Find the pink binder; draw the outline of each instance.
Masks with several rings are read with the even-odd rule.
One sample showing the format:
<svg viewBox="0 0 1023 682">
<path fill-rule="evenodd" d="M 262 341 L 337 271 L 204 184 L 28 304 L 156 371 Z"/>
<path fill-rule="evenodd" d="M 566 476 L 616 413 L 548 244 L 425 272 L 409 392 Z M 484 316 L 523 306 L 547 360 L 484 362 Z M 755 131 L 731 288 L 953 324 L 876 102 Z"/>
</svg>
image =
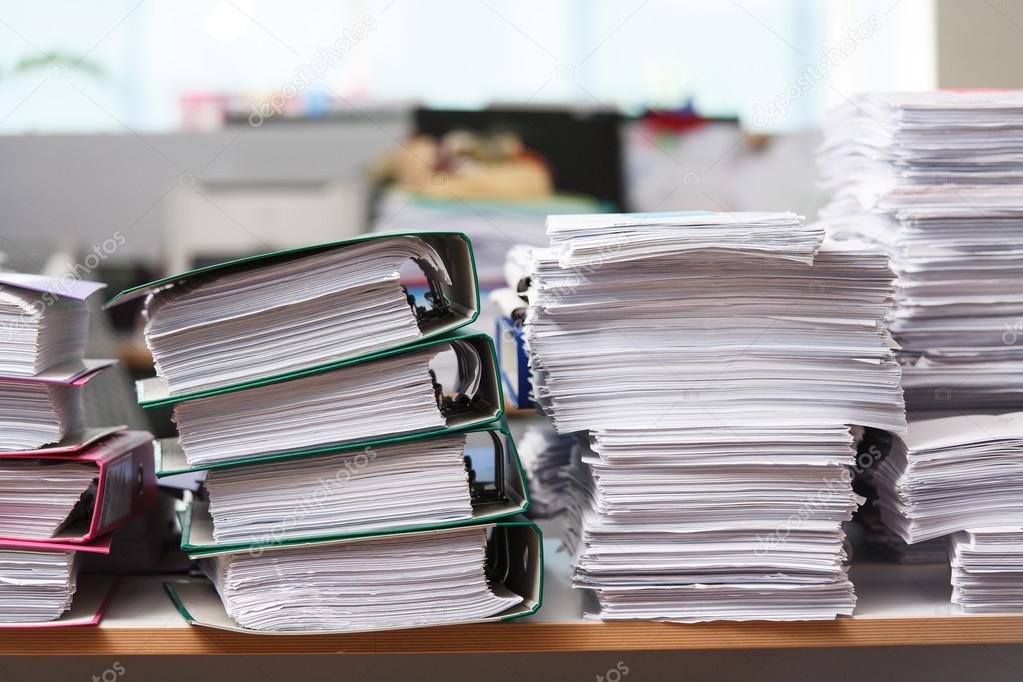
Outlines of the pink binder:
<svg viewBox="0 0 1023 682">
<path fill-rule="evenodd" d="M 49 453 L 41 455 L 37 451 L 0 453 L 0 459 L 36 459 L 90 462 L 96 465 L 97 486 L 95 497 L 87 519 L 75 521 L 51 538 L 13 538 L 4 535 L 4 529 L 0 527 L 0 545 L 19 546 L 13 543 L 28 543 L 28 545 L 69 544 L 90 552 L 83 545 L 109 533 L 135 516 L 143 514 L 154 505 L 157 495 L 153 435 L 143 431 L 123 431 L 93 443 L 84 449 L 69 453 Z"/>
</svg>

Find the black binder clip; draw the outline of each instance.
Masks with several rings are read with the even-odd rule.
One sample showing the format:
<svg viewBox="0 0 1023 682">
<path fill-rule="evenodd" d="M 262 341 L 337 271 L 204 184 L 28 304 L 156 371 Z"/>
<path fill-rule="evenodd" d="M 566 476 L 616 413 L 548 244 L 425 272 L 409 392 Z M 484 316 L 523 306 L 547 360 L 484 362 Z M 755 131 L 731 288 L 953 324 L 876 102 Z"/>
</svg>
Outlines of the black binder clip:
<svg viewBox="0 0 1023 682">
<path fill-rule="evenodd" d="M 473 465 L 471 456 L 465 454 L 463 458 L 468 476 L 472 505 L 506 501 L 507 497 L 503 491 L 504 471 L 504 451 L 501 439 L 496 434 L 491 433 L 493 444 L 493 481 L 484 481 L 480 480 Z"/>
<path fill-rule="evenodd" d="M 429 372 L 433 386 L 438 408 L 445 418 L 469 412 L 472 407 L 472 400 L 467 396 L 460 393 L 453 395 L 446 394 L 443 386 L 437 379 L 435 370 L 431 368 Z"/>
<path fill-rule="evenodd" d="M 427 282 L 430 289 L 423 295 L 428 305 L 418 305 L 414 295 L 409 293 L 407 287 L 403 286 L 409 306 L 415 315 L 421 326 L 445 320 L 451 316 L 450 303 L 439 282 L 436 278 L 427 275 Z M 425 274 L 426 269 L 420 264 Z"/>
</svg>

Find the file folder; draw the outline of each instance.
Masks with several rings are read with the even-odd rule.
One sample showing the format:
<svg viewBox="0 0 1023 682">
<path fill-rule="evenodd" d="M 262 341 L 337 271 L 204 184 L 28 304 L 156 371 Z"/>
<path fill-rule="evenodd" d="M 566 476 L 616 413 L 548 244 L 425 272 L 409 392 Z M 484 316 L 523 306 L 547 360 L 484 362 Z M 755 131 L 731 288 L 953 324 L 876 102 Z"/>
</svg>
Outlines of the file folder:
<svg viewBox="0 0 1023 682">
<path fill-rule="evenodd" d="M 428 273 L 425 281 L 428 291 L 425 296 L 432 308 L 413 304 L 413 311 L 419 327 L 420 337 L 409 342 L 398 343 L 393 347 L 401 347 L 438 337 L 474 322 L 479 314 L 480 307 L 476 269 L 471 243 L 466 235 L 456 232 L 418 233 L 409 232 L 397 234 L 372 234 L 330 243 L 285 250 L 242 258 L 204 267 L 167 277 L 123 291 L 106 303 L 105 308 L 161 292 L 184 290 L 217 276 L 243 273 L 265 266 L 283 264 L 299 258 L 340 250 L 373 241 L 381 241 L 402 237 L 414 237 L 426 243 L 438 253 L 450 283 Z M 315 370 L 334 362 L 313 364 L 303 368 Z M 379 351 L 342 359 L 360 360 Z M 192 397 L 194 390 L 178 393 L 183 397 Z M 286 376 L 287 371 L 267 378 Z M 237 384 L 233 383 L 223 388 L 230 388 Z M 158 377 L 155 382 L 164 383 Z"/>
<path fill-rule="evenodd" d="M 0 630 L 15 629 L 43 629 L 99 625 L 115 596 L 120 583 L 120 577 L 113 575 L 90 574 L 78 577 L 78 584 L 70 609 L 55 620 L 38 622 L 0 623 Z"/>
<path fill-rule="evenodd" d="M 113 598 L 119 585 L 119 575 L 78 575 L 77 587 L 70 609 L 54 620 L 34 622 L 16 622 L 10 623 L 0 620 L 0 629 L 22 629 L 98 625 Z M 53 540 L 35 542 L 22 540 L 0 540 L 0 550 L 6 549 L 27 550 L 37 552 L 42 551 L 84 553 L 106 555 L 111 551 L 112 537 L 109 533 L 87 543 L 77 544 L 65 541 Z"/>
<path fill-rule="evenodd" d="M 479 367 L 478 386 L 471 400 L 448 400 L 440 407 L 446 424 L 442 427 L 372 438 L 271 452 L 231 461 L 231 463 L 264 462 L 277 459 L 337 451 L 340 446 L 351 448 L 402 442 L 431 435 L 460 432 L 500 421 L 504 413 L 503 394 L 497 376 L 496 352 L 491 337 L 481 333 L 464 333 L 418 343 L 408 347 L 379 352 L 368 358 L 346 360 L 314 370 L 303 370 L 284 377 L 259 380 L 231 388 L 215 389 L 187 397 L 150 394 L 150 388 L 144 385 L 139 388 L 142 406 L 147 408 L 177 404 L 206 397 L 238 393 L 250 388 L 285 382 L 295 379 L 335 371 L 342 371 L 346 367 L 430 348 L 442 344 L 451 344 L 456 353 L 463 358 L 471 352 Z M 177 440 L 172 438 L 159 440 L 160 475 L 165 476 L 214 468 L 227 462 L 189 466 Z"/>
<path fill-rule="evenodd" d="M 181 548 L 193 558 L 222 552 L 226 550 L 301 544 L 329 539 L 343 539 L 387 535 L 492 522 L 526 512 L 531 502 L 522 467 L 513 438 L 506 424 L 493 424 L 467 432 L 489 436 L 491 452 L 481 453 L 467 443 L 466 452 L 471 457 L 476 471 L 483 469 L 480 458 L 492 458 L 493 480 L 476 477 L 472 484 L 472 516 L 461 520 L 438 524 L 434 523 L 385 529 L 311 536 L 289 539 L 275 539 L 263 542 L 216 543 L 213 534 L 213 523 L 207 501 L 195 500 L 183 515 L 181 523 L 182 527 Z M 328 454 L 363 451 L 366 447 L 380 447 L 386 443 L 377 441 L 368 445 L 340 448 Z M 246 465 L 240 462 L 220 466 L 215 468 L 235 468 Z M 291 459 L 279 456 L 275 461 Z M 436 435 L 423 441 L 441 437 Z M 260 465 L 266 462 L 262 459 L 258 459 Z"/>
<path fill-rule="evenodd" d="M 542 604 L 544 555 L 541 529 L 532 521 L 516 519 L 479 526 L 488 533 L 486 573 L 492 585 L 520 597 L 522 601 L 517 605 L 491 617 L 444 625 L 476 622 L 495 622 L 515 620 L 536 613 Z M 241 627 L 229 617 L 221 599 L 213 585 L 208 579 L 191 579 L 164 583 L 165 590 L 186 622 L 191 625 L 235 632 L 265 635 L 306 635 L 314 633 L 291 631 L 259 631 Z M 334 539 L 303 543 L 297 546 L 332 545 L 362 542 L 371 538 Z M 422 530 L 403 534 L 407 536 L 424 536 L 458 532 L 460 528 Z M 380 629 L 357 628 L 340 630 L 316 630 L 314 634 L 339 634 Z M 215 554 L 248 553 L 249 548 Z M 288 550 L 282 547 L 265 549 L 267 553 Z M 409 623 L 408 628 L 421 627 L 414 623 Z"/>
<path fill-rule="evenodd" d="M 152 434 L 140 431 L 124 431 L 93 444 L 85 450 L 65 454 L 55 453 L 40 455 L 35 452 L 1 453 L 1 459 L 40 459 L 44 460 L 88 462 L 96 466 L 96 485 L 94 494 L 87 494 L 78 516 L 51 538 L 5 538 L 0 527 L 0 542 L 9 546 L 23 546 L 23 543 L 58 546 L 64 543 L 76 549 L 88 550 L 87 544 L 117 528 L 134 516 L 145 513 L 155 502 L 157 493 Z"/>
</svg>

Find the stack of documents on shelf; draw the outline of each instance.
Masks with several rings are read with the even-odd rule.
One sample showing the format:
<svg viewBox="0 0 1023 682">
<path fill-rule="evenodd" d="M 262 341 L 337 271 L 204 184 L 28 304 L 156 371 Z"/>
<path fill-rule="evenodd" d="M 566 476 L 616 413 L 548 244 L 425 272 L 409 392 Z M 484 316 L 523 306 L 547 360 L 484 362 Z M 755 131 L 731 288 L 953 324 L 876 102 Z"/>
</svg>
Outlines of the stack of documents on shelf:
<svg viewBox="0 0 1023 682">
<path fill-rule="evenodd" d="M 904 427 L 899 367 L 893 358 L 893 345 L 880 320 L 890 308 L 892 276 L 883 252 L 865 245 L 825 243 L 811 265 L 801 262 L 819 246 L 821 234 L 794 229 L 785 248 L 773 231 L 755 232 L 760 225 L 797 220 L 786 213 L 771 221 L 756 213 L 750 225 L 741 214 L 715 214 L 720 225 L 714 227 L 728 249 L 690 250 L 686 235 L 709 231 L 710 216 L 697 214 L 695 226 L 683 215 L 674 216 L 675 230 L 657 230 L 657 234 L 673 234 L 680 251 L 671 253 L 666 240 L 655 257 L 618 262 L 619 216 L 609 216 L 605 246 L 587 238 L 604 257 L 602 266 L 559 266 L 561 250 L 536 251 L 535 301 L 531 301 L 526 327 L 536 399 L 561 433 L 596 428 L 655 428 L 742 424 L 859 424 L 897 431 Z M 741 235 L 750 247 L 743 253 Z"/>
<path fill-rule="evenodd" d="M 280 373 L 410 342 L 421 337 L 416 317 L 400 280 L 401 265 L 409 259 L 421 264 L 428 275 L 451 283 L 438 252 L 425 242 L 412 236 L 358 243 L 344 249 L 329 250 L 279 262 L 270 261 L 257 267 L 236 268 L 206 279 L 199 275 L 189 286 L 158 291 L 147 298 L 145 340 L 152 353 L 157 371 L 174 393 L 228 385 L 256 377 Z"/>
<path fill-rule="evenodd" d="M 462 434 L 343 453 L 258 465 L 213 469 L 207 473 L 206 484 L 214 538 L 218 543 L 249 542 L 351 532 L 377 531 L 418 524 L 434 524 L 471 519 L 473 509 L 465 460 L 466 435 Z"/>
<path fill-rule="evenodd" d="M 1023 525 L 1023 412 L 996 415 L 968 415 L 910 422 L 907 435 L 893 442 L 892 450 L 879 466 L 876 475 L 880 505 L 884 522 L 907 543 L 914 543 L 972 528 L 1007 525 Z"/>
<path fill-rule="evenodd" d="M 655 430 L 647 434 L 637 431 L 596 430 L 592 435 L 592 450 L 581 457 L 593 479 L 582 514 L 582 538 L 574 547 L 576 586 L 597 589 L 603 618 L 664 619 L 691 622 L 721 618 L 746 619 L 816 619 L 851 613 L 855 598 L 846 574 L 843 523 L 850 520 L 859 500 L 851 489 L 849 469 L 854 456 L 848 427 L 837 426 L 829 429 L 787 429 L 794 440 L 786 442 L 784 429 L 721 431 L 715 428 Z"/>
<path fill-rule="evenodd" d="M 169 278 L 122 293 L 115 302 L 147 294 L 147 334 L 159 376 L 138 383 L 142 407 L 172 406 L 178 436 L 160 442 L 160 475 L 207 470 L 204 483 L 182 522 L 182 548 L 201 563 L 211 583 L 170 586 L 188 620 L 236 630 L 291 633 L 366 630 L 523 616 L 539 607 L 539 537 L 498 548 L 507 538 L 487 523 L 525 511 L 529 497 L 512 438 L 500 421 L 503 405 L 493 341 L 482 333 L 444 334 L 474 320 L 479 308 L 471 247 L 463 234 L 434 233 L 421 235 L 375 236 L 244 259 Z M 403 264 L 412 259 L 426 274 L 426 292 L 403 285 Z M 523 584 L 503 586 L 516 570 Z M 537 585 L 526 590 L 526 572 Z"/>
<path fill-rule="evenodd" d="M 77 568 L 76 553 L 72 551 L 56 551 L 27 548 L 0 547 L 0 623 L 37 623 L 54 621 L 71 608 L 77 585 Z"/>
<path fill-rule="evenodd" d="M 481 425 L 498 420 L 503 415 L 492 341 L 488 336 L 474 333 L 421 342 L 411 347 L 385 351 L 368 358 L 229 387 L 207 394 L 173 397 L 159 391 L 159 385 L 140 381 L 139 393 L 143 407 L 172 405 L 179 436 L 171 446 L 186 459 L 185 467 L 204 468 L 212 465 L 297 452 L 321 452 L 333 447 L 400 435 L 426 435 Z"/>
<path fill-rule="evenodd" d="M 254 555 L 243 553 L 204 559 L 201 564 L 223 599 L 228 614 L 245 629 L 269 631 L 363 630 L 445 624 L 483 619 L 517 606 L 523 599 L 514 593 L 497 593 L 486 577 L 486 535 L 481 527 L 470 527 L 439 535 L 388 536 L 343 544 L 310 545 Z"/>
<path fill-rule="evenodd" d="M 546 425 L 529 425 L 518 444 L 518 450 L 529 487 L 531 498 L 531 505 L 529 515 L 533 518 L 550 518 L 557 515 L 565 505 L 564 494 L 570 482 L 563 473 L 570 463 L 573 450 L 578 444 L 573 436 L 559 434 Z"/>
<path fill-rule="evenodd" d="M 62 287 L 59 280 L 19 273 L 1 273 L 0 278 L 0 365 L 0 375 L 32 377 L 56 365 L 81 364 L 83 359 L 89 314 L 85 299 L 103 284 L 70 280 Z"/>
<path fill-rule="evenodd" d="M 100 580 L 72 605 L 78 586 L 78 552 L 110 552 L 110 532 L 134 516 L 145 512 L 156 496 L 152 438 L 149 433 L 120 431 L 123 427 L 85 429 L 83 386 L 114 361 L 84 359 L 89 317 L 86 299 L 105 285 L 73 279 L 5 272 L 0 274 L 0 626 L 13 627 L 81 625 L 98 623 L 113 588 L 112 580 Z"/>
<path fill-rule="evenodd" d="M 471 322 L 478 312 L 478 297 L 470 247 L 464 236 L 452 232 L 432 235 L 374 236 L 244 258 L 169 277 L 120 293 L 109 305 L 145 296 L 145 340 L 153 355 L 157 373 L 168 395 L 181 396 L 355 358 L 429 338 Z M 407 263 L 413 263 L 420 272 L 415 282 L 426 286 L 425 294 L 418 299 L 402 282 Z"/>
<path fill-rule="evenodd" d="M 61 441 L 67 435 L 81 431 L 84 427 L 84 408 L 80 386 L 55 384 L 47 382 L 20 380 L 5 380 L 0 377 L 0 450 L 7 451 L 30 450 Z"/>
<path fill-rule="evenodd" d="M 567 542 L 574 555 L 574 585 L 597 591 L 603 619 L 656 619 L 689 622 L 712 619 L 823 619 L 851 613 L 856 599 L 846 573 L 843 525 L 861 500 L 853 493 L 849 468 L 856 461 L 850 424 L 902 431 L 905 427 L 898 366 L 883 322 L 893 298 L 892 276 L 884 251 L 865 245 L 824 242 L 821 228 L 808 226 L 795 214 L 690 213 L 552 217 L 547 224 L 554 247 L 536 252 L 526 333 L 538 402 L 560 433 L 588 430 L 592 451 L 582 453 L 580 468 L 569 474 L 576 492 L 568 511 L 578 526 Z"/>
<path fill-rule="evenodd" d="M 81 430 L 85 424 L 81 387 L 97 372 L 110 365 L 112 361 L 85 360 L 83 356 L 86 340 L 89 314 L 86 299 L 105 285 L 100 283 L 3 271 L 0 275 L 0 451 L 30 450 L 61 441 L 67 435 Z"/>
<path fill-rule="evenodd" d="M 547 233 L 562 268 L 599 268 L 607 264 L 649 260 L 660 257 L 671 258 L 708 252 L 709 256 L 731 253 L 733 257 L 770 257 L 810 264 L 818 250 L 823 236 L 820 229 L 806 223 L 801 216 L 791 213 L 717 213 L 706 211 L 682 211 L 658 213 L 571 215 L 548 217 Z M 679 239 L 679 227 L 687 228 L 687 238 Z"/>
<path fill-rule="evenodd" d="M 257 546 L 195 554 L 211 582 L 179 581 L 165 585 L 183 616 L 192 624 L 239 632 L 291 634 L 351 632 L 513 619 L 532 614 L 539 608 L 543 557 L 542 538 L 535 524 L 524 521 L 500 521 L 496 523 L 401 532 L 378 536 L 330 538 L 278 546 Z"/>
<path fill-rule="evenodd" d="M 190 464 L 207 464 L 304 447 L 340 443 L 391 434 L 441 428 L 445 425 L 430 372 L 430 362 L 443 347 L 436 347 L 284 381 L 179 403 L 173 411 L 181 446 Z"/>
<path fill-rule="evenodd" d="M 891 330 L 904 351 L 906 400 L 912 412 L 1004 411 L 1023 402 L 1023 150 L 1018 142 L 1023 92 L 943 92 L 863 95 L 837 111 L 827 128 L 819 163 L 826 186 L 834 193 L 831 203 L 820 214 L 831 236 L 880 243 L 891 252 L 897 279 L 897 305 L 891 317 Z"/>
<path fill-rule="evenodd" d="M 96 467 L 90 463 L 79 461 L 35 459 L 0 459 L 0 535 L 15 538 L 52 538 L 73 519 L 72 512 L 87 493 L 94 497 L 96 482 Z"/>
<path fill-rule="evenodd" d="M 999 612 L 1023 610 L 1023 526 L 1000 526 L 988 528 L 977 528 L 957 533 L 951 537 L 949 551 L 952 568 L 953 602 L 969 612 Z"/>
</svg>

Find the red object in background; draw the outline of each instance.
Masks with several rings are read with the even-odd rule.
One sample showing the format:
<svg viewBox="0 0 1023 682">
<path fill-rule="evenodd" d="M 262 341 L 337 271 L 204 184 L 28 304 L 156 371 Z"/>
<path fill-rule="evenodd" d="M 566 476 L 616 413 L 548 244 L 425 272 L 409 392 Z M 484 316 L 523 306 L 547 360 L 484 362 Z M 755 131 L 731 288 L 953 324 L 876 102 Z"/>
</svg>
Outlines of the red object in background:
<svg viewBox="0 0 1023 682">
<path fill-rule="evenodd" d="M 645 113 L 642 120 L 652 128 L 658 131 L 677 133 L 685 132 L 703 126 L 710 120 L 695 113 L 691 107 L 676 111 L 668 110 L 649 111 Z"/>
</svg>

